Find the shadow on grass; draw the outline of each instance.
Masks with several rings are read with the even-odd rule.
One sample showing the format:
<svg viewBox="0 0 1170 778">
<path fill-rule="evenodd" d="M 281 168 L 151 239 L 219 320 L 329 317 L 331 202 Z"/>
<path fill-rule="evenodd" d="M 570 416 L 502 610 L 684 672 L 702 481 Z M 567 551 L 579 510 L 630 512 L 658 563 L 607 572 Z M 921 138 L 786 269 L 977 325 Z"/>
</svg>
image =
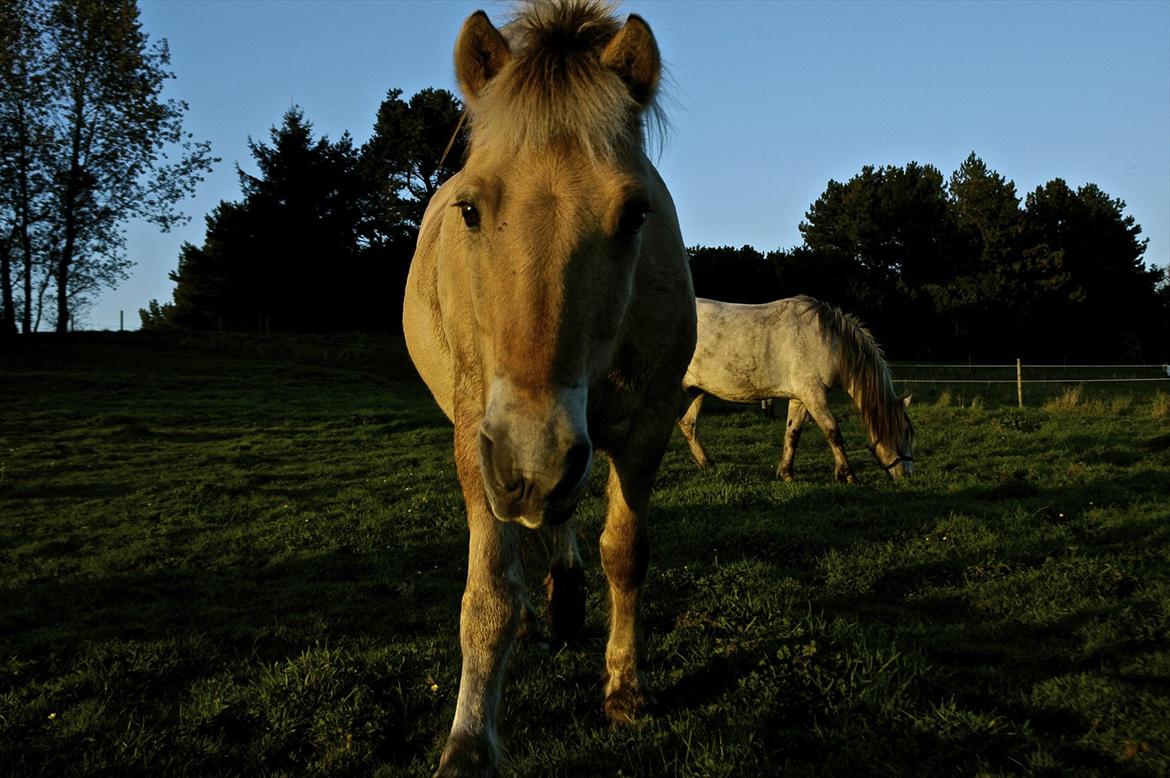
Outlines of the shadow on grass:
<svg viewBox="0 0 1170 778">
<path fill-rule="evenodd" d="M 249 566 L 180 567 L 166 572 L 134 572 L 55 583 L 46 579 L 24 588 L 0 588 L 0 622 L 7 672 L 0 689 L 0 772 L 7 774 L 90 774 L 89 763 L 101 774 L 137 774 L 151 763 L 159 773 L 244 775 L 285 771 L 293 773 L 347 759 L 406 768 L 432 762 L 437 736 L 448 723 L 459 664 L 458 623 L 466 554 L 463 538 L 441 538 L 377 552 L 342 550 Z M 57 736 L 46 731 L 46 718 L 59 720 Z M 442 684 L 442 695 L 430 692 L 431 683 Z"/>
</svg>

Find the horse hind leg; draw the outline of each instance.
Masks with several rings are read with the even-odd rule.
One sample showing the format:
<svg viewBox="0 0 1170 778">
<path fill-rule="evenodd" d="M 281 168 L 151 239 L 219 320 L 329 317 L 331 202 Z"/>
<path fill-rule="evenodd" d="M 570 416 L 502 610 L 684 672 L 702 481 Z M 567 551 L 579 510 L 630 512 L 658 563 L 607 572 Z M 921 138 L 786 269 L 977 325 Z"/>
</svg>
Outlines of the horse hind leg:
<svg viewBox="0 0 1170 778">
<path fill-rule="evenodd" d="M 794 398 L 789 400 L 782 455 L 776 471 L 776 478 L 786 481 L 793 481 L 794 458 L 804 424 L 808 417 L 804 404 L 799 400 Z"/>
<path fill-rule="evenodd" d="M 544 582 L 547 604 L 546 620 L 554 638 L 562 642 L 571 640 L 579 633 L 584 623 L 586 614 L 586 592 L 584 571 L 578 547 L 574 520 L 570 520 L 559 526 L 548 530 L 550 543 L 550 571 Z"/>
<path fill-rule="evenodd" d="M 693 457 L 700 468 L 705 469 L 713 468 L 715 464 L 697 437 L 697 422 L 705 396 L 701 391 L 694 394 L 686 411 L 678 422 L 678 427 L 689 447 Z"/>
<path fill-rule="evenodd" d="M 806 398 L 805 404 L 809 413 L 821 429 L 824 434 L 833 454 L 835 462 L 835 477 L 837 481 L 858 485 L 859 481 L 852 469 L 845 452 L 842 435 L 837 421 L 829 409 L 827 398 L 823 396 L 810 400 Z"/>
</svg>

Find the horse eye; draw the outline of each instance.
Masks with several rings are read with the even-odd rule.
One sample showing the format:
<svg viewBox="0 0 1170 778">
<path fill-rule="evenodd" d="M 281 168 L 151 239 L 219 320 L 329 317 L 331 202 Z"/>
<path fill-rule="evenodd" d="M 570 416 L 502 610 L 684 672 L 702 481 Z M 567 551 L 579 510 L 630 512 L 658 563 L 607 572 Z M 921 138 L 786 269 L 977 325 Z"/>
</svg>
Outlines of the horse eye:
<svg viewBox="0 0 1170 778">
<path fill-rule="evenodd" d="M 480 215 L 474 205 L 466 202 L 458 203 L 464 224 L 470 229 L 477 229 L 480 225 Z"/>
<path fill-rule="evenodd" d="M 617 226 L 617 234 L 622 236 L 631 237 L 637 233 L 642 226 L 646 216 L 649 211 L 649 207 L 643 203 L 639 202 L 631 202 L 626 205 Z"/>
</svg>

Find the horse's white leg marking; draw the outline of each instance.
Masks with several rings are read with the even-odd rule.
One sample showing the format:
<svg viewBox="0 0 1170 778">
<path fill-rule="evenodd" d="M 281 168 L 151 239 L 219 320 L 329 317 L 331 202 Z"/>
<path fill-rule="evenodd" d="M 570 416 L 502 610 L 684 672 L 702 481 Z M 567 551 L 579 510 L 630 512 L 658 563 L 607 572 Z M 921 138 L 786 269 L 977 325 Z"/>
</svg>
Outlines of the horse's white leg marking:
<svg viewBox="0 0 1170 778">
<path fill-rule="evenodd" d="M 462 666 L 455 718 L 436 775 L 489 775 L 499 763 L 499 745 L 496 723 L 506 664 L 520 624 L 523 589 L 518 525 L 497 521 L 488 508 L 474 448 L 467 450 L 466 440 L 475 441 L 475 433 L 460 435 L 457 424 L 456 459 L 467 508 L 470 534 L 467 577 L 460 617 L 460 638 L 462 653 Z"/>
</svg>

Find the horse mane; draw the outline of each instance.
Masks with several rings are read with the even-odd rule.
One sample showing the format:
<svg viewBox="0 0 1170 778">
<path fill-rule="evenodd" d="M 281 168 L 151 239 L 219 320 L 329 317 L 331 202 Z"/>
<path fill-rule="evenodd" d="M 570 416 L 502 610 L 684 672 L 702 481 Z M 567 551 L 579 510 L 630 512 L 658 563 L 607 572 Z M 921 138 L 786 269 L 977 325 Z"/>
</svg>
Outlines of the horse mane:
<svg viewBox="0 0 1170 778">
<path fill-rule="evenodd" d="M 801 300 L 808 304 L 806 310 L 814 313 L 822 327 L 839 346 L 841 381 L 862 415 L 872 440 L 895 443 L 906 433 L 906 417 L 902 403 L 895 390 L 889 368 L 881 348 L 867 328 L 853 315 L 820 300 L 801 296 Z"/>
<path fill-rule="evenodd" d="M 613 4 L 602 0 L 525 0 L 501 30 L 511 49 L 512 59 L 488 84 L 469 108 L 472 147 L 482 145 L 515 151 L 561 143 L 576 144 L 592 156 L 610 158 L 645 145 L 643 111 L 653 119 L 656 127 L 664 126 L 661 110 L 653 99 L 646 107 L 638 104 L 621 78 L 601 62 L 602 51 L 624 25 L 615 14 Z"/>
</svg>

